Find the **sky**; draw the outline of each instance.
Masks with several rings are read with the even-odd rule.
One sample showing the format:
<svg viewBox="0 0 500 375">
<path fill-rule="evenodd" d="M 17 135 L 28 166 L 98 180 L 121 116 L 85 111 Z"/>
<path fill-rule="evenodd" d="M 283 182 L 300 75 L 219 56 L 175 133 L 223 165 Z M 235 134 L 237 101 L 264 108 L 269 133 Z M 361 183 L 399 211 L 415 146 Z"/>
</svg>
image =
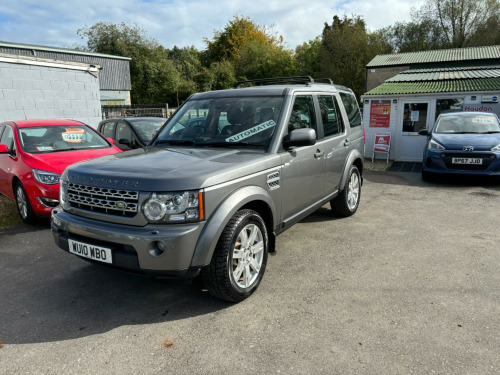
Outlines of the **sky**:
<svg viewBox="0 0 500 375">
<path fill-rule="evenodd" d="M 334 15 L 359 15 L 363 17 L 370 32 L 391 25 L 398 21 L 409 21 L 411 7 L 417 6 L 418 0 L 386 0 L 382 1 L 368 0 L 182 0 L 86 0 L 82 1 L 70 0 L 0 0 L 0 41 L 67 48 L 86 45 L 86 40 L 80 38 L 77 33 L 79 29 L 101 22 L 134 24 L 145 30 L 147 36 L 156 40 L 166 48 L 193 46 L 200 50 L 205 49 L 204 38 L 213 39 L 215 30 L 222 30 L 234 16 L 244 16 L 261 26 L 270 26 L 272 31 L 283 37 L 287 48 L 292 49 L 320 35 L 325 22 L 331 24 Z"/>
</svg>

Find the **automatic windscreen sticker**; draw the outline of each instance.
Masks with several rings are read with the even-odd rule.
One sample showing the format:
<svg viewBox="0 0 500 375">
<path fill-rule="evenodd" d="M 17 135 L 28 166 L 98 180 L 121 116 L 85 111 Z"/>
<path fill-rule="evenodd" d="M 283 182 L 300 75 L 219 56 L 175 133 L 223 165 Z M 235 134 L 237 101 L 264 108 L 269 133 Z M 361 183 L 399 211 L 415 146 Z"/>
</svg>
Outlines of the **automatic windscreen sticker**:
<svg viewBox="0 0 500 375">
<path fill-rule="evenodd" d="M 269 120 L 265 122 L 257 125 L 251 128 L 236 134 L 232 135 L 232 136 L 225 139 L 226 142 L 237 142 L 255 135 L 266 130 L 275 126 L 276 126 L 276 124 L 274 120 Z"/>
<path fill-rule="evenodd" d="M 496 122 L 495 120 L 491 118 L 480 117 L 476 117 L 472 119 L 473 124 L 474 123 L 485 124 L 493 124 Z"/>
</svg>

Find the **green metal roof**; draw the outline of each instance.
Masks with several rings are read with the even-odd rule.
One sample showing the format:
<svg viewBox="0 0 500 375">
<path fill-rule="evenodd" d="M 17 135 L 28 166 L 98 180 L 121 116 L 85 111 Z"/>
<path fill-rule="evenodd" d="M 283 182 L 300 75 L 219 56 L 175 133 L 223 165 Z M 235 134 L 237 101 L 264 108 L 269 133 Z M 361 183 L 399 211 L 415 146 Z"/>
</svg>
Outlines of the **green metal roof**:
<svg viewBox="0 0 500 375">
<path fill-rule="evenodd" d="M 401 82 L 386 82 L 366 93 L 365 95 L 376 95 L 399 94 L 433 93 L 450 92 L 463 92 L 486 91 L 500 91 L 500 80 L 499 76 L 494 78 L 472 79 L 454 79 L 435 81 Z"/>
<path fill-rule="evenodd" d="M 464 48 L 448 49 L 417 52 L 404 53 L 383 55 L 379 55 L 374 58 L 367 64 L 367 68 L 398 65 L 406 65 L 424 63 L 449 62 L 456 61 L 481 60 L 496 59 L 500 59 L 500 46 L 494 46 L 472 47 Z"/>
<path fill-rule="evenodd" d="M 450 80 L 461 79 L 497 78 L 500 77 L 500 67 L 495 69 L 469 69 L 465 70 L 459 69 L 446 69 L 410 70 L 402 72 L 384 82 L 401 82 L 424 81 Z"/>
</svg>

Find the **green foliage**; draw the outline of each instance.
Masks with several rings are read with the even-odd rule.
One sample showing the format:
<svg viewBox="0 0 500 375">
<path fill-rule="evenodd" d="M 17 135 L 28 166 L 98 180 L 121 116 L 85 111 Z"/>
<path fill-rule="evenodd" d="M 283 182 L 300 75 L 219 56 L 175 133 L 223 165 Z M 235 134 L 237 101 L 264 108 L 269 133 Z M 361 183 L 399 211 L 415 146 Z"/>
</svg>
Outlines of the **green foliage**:
<svg viewBox="0 0 500 375">
<path fill-rule="evenodd" d="M 426 29 L 434 23 L 440 31 L 442 41 L 441 48 L 458 48 L 481 45 L 489 45 L 485 43 L 488 39 L 493 42 L 499 38 L 500 29 L 487 29 L 495 36 L 487 35 L 482 35 L 488 24 L 494 26 L 498 24 L 500 13 L 500 4 L 499 0 L 426 0 L 422 7 L 413 11 L 412 19 Z"/>
<path fill-rule="evenodd" d="M 180 74 L 176 69 L 174 63 L 168 59 L 167 51 L 153 39 L 147 38 L 146 33 L 136 25 L 130 26 L 124 23 L 118 24 L 99 22 L 92 26 L 78 30 L 78 34 L 82 39 L 87 38 L 87 45 L 84 49 L 90 51 L 127 57 L 131 57 L 130 66 L 131 82 L 132 86 L 131 97 L 133 103 L 155 103 L 164 102 L 177 91 L 180 84 Z"/>
<path fill-rule="evenodd" d="M 330 78 L 336 83 L 350 87 L 358 96 L 364 92 L 366 64 L 376 55 L 398 52 L 410 52 L 444 48 L 500 44 L 500 0 L 426 0 L 420 8 L 412 10 L 411 22 L 398 22 L 394 25 L 369 33 L 362 16 L 334 16 L 331 24 L 325 23 L 321 35 L 296 47 L 294 51 L 286 49 L 283 38 L 272 31 L 270 27 L 258 25 L 247 17 L 234 16 L 223 29 L 214 31 L 213 39 L 205 39 L 206 49 L 199 52 L 194 46 L 180 48 L 176 46 L 168 51 L 155 40 L 148 37 L 145 31 L 135 25 L 100 22 L 92 26 L 78 30 L 78 35 L 87 42 L 84 50 L 107 54 L 131 57 L 130 70 L 132 86 L 131 96 L 133 103 L 151 103 L 166 102 L 177 106 L 194 92 L 231 88 L 237 80 L 296 75 L 307 75 Z"/>
<path fill-rule="evenodd" d="M 289 75 L 294 72 L 294 63 L 292 55 L 292 51 L 285 49 L 282 37 L 272 33 L 269 28 L 260 26 L 256 24 L 249 18 L 235 16 L 226 26 L 223 30 L 215 31 L 213 40 L 204 39 L 207 45 L 207 49 L 204 57 L 206 66 L 212 66 L 213 63 L 222 62 L 228 62 L 234 67 L 234 76 L 240 79 L 247 79 L 262 78 L 276 76 Z"/>
<path fill-rule="evenodd" d="M 398 22 L 394 25 L 384 29 L 385 34 L 388 41 L 396 52 L 413 52 L 437 49 L 443 48 L 445 41 L 439 25 L 435 22 L 428 20 L 423 20 L 420 22 Z"/>
<path fill-rule="evenodd" d="M 321 46 L 321 40 L 318 36 L 315 39 L 303 44 L 296 47 L 295 52 L 295 58 L 296 70 L 298 75 L 304 75 L 315 76 L 320 70 L 320 66 L 319 57 Z"/>
<path fill-rule="evenodd" d="M 351 88 L 358 97 L 364 92 L 365 84 L 365 66 L 374 56 L 391 49 L 378 34 L 371 36 L 367 30 L 363 19 L 359 16 L 354 16 L 351 18 L 344 15 L 342 19 L 335 15 L 331 25 L 325 24 L 321 40 L 321 45 L 319 49 L 319 74 L 323 77 L 331 78 L 335 83 L 341 84 Z"/>
</svg>

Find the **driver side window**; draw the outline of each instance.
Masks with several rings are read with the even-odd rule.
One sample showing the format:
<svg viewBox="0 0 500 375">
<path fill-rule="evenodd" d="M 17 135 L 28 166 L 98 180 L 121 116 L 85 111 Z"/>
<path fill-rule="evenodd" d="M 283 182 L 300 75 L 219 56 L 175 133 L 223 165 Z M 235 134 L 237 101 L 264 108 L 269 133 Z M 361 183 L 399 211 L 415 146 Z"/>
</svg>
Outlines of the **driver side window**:
<svg viewBox="0 0 500 375">
<path fill-rule="evenodd" d="M 313 97 L 310 95 L 302 95 L 300 96 L 296 96 L 293 104 L 292 111 L 288 125 L 288 131 L 291 132 L 292 130 L 304 128 L 311 128 L 316 130 L 316 117 L 314 109 Z"/>
</svg>

